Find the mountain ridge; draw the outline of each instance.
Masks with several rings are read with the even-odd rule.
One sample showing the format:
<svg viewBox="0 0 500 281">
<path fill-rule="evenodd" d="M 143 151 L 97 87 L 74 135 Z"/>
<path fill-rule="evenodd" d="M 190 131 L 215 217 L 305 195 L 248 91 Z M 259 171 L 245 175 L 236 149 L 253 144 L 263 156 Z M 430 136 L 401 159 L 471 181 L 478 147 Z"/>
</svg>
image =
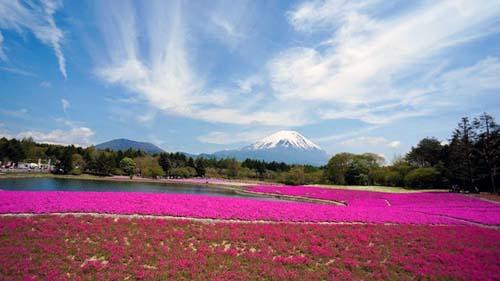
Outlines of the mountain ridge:
<svg viewBox="0 0 500 281">
<path fill-rule="evenodd" d="M 155 154 L 165 152 L 163 149 L 151 143 L 147 142 L 141 142 L 123 138 L 115 139 L 95 145 L 96 149 L 102 150 L 109 149 L 115 151 L 123 151 L 131 148 L 137 150 L 142 150 L 147 153 L 151 154 Z"/>
</svg>

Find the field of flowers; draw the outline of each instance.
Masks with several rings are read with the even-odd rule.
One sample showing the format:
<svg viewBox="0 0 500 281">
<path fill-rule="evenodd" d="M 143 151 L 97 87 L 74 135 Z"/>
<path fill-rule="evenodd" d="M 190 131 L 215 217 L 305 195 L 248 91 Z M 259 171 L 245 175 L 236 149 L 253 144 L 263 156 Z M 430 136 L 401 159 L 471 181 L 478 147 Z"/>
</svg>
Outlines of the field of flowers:
<svg viewBox="0 0 500 281">
<path fill-rule="evenodd" d="M 308 186 L 259 185 L 249 188 L 249 191 L 262 193 L 297 196 L 327 200 L 331 200 L 344 202 L 347 206 L 347 212 L 361 212 L 368 210 L 371 212 L 376 212 L 382 217 L 395 213 L 406 216 L 404 218 L 410 218 L 414 216 L 425 215 L 429 217 L 435 217 L 448 218 L 452 220 L 490 225 L 500 225 L 500 204 L 486 201 L 458 194 L 443 192 L 397 193 L 390 193 L 340 189 L 324 188 Z M 410 219 L 405 222 L 414 223 Z"/>
<path fill-rule="evenodd" d="M 500 225 L 500 205 L 475 199 L 449 194 L 408 194 L 411 198 L 389 201 L 391 206 L 383 199 L 378 199 L 379 194 L 368 193 L 365 199 L 356 191 L 352 198 L 338 197 L 348 202 L 347 206 L 309 203 L 207 196 L 203 195 L 114 192 L 76 192 L 54 191 L 0 191 L 0 213 L 66 213 L 71 212 L 88 213 L 162 215 L 184 217 L 240 220 L 253 221 L 257 220 L 295 222 L 354 222 L 377 223 L 434 224 L 467 224 L 471 222 L 494 225 Z M 299 187 L 287 187 L 281 192 L 299 190 Z M 309 191 L 301 196 L 316 196 Z M 433 202 L 433 196 L 442 199 Z M 263 187 L 254 187 L 260 191 Z M 343 190 L 341 194 L 348 194 Z"/>
<path fill-rule="evenodd" d="M 2 216 L 0 220 L 0 273 L 2 280 L 219 280 L 441 280 L 500 280 L 500 234 L 497 230 L 470 226 L 386 225 L 334 225 L 281 223 L 277 224 L 205 223 L 183 220 L 114 218 L 110 217 L 41 215 L 30 217 Z"/>
</svg>

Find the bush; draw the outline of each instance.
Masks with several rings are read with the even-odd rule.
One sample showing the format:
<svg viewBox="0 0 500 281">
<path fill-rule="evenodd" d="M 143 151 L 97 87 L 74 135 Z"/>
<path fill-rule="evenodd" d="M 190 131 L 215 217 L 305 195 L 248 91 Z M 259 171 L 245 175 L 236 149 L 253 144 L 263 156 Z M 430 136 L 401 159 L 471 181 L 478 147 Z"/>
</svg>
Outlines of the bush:
<svg viewBox="0 0 500 281">
<path fill-rule="evenodd" d="M 407 174 L 405 178 L 405 182 L 406 186 L 414 188 L 434 188 L 438 187 L 440 178 L 440 173 L 436 169 L 431 167 L 425 168 L 418 168 L 411 171 Z"/>
<path fill-rule="evenodd" d="M 70 172 L 71 175 L 81 175 L 82 173 L 82 172 L 80 168 L 73 168 Z"/>
</svg>

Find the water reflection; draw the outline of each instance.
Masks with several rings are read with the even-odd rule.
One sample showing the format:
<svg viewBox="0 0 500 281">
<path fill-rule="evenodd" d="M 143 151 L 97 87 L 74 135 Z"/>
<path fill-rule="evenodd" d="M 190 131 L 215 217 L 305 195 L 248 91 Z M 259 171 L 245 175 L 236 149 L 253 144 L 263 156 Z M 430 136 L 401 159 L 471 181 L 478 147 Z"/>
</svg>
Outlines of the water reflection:
<svg viewBox="0 0 500 281">
<path fill-rule="evenodd" d="M 163 183 L 120 182 L 89 180 L 65 179 L 43 178 L 31 178 L 27 179 L 0 179 L 0 189 L 7 190 L 29 190 L 34 191 L 39 190 L 70 191 L 102 191 L 141 192 L 169 193 L 182 194 L 198 194 L 231 197 L 255 197 L 250 195 L 241 195 L 229 190 L 225 190 L 201 185 L 171 185 Z"/>
</svg>

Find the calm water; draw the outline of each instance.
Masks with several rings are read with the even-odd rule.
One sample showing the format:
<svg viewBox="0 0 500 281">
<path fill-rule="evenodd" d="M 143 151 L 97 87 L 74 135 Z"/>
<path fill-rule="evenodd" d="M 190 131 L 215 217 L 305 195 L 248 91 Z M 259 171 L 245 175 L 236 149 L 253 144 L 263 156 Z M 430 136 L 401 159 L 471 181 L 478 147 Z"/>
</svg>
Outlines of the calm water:
<svg viewBox="0 0 500 281">
<path fill-rule="evenodd" d="M 5 190 L 29 190 L 34 191 L 38 190 L 69 191 L 110 191 L 133 192 L 146 192 L 165 193 L 188 194 L 198 194 L 231 197 L 254 197 L 250 195 L 243 195 L 237 194 L 231 191 L 222 190 L 200 185 L 172 185 L 157 183 L 119 182 L 88 180 L 64 179 L 42 178 L 31 178 L 27 179 L 0 179 L 0 189 Z"/>
</svg>

